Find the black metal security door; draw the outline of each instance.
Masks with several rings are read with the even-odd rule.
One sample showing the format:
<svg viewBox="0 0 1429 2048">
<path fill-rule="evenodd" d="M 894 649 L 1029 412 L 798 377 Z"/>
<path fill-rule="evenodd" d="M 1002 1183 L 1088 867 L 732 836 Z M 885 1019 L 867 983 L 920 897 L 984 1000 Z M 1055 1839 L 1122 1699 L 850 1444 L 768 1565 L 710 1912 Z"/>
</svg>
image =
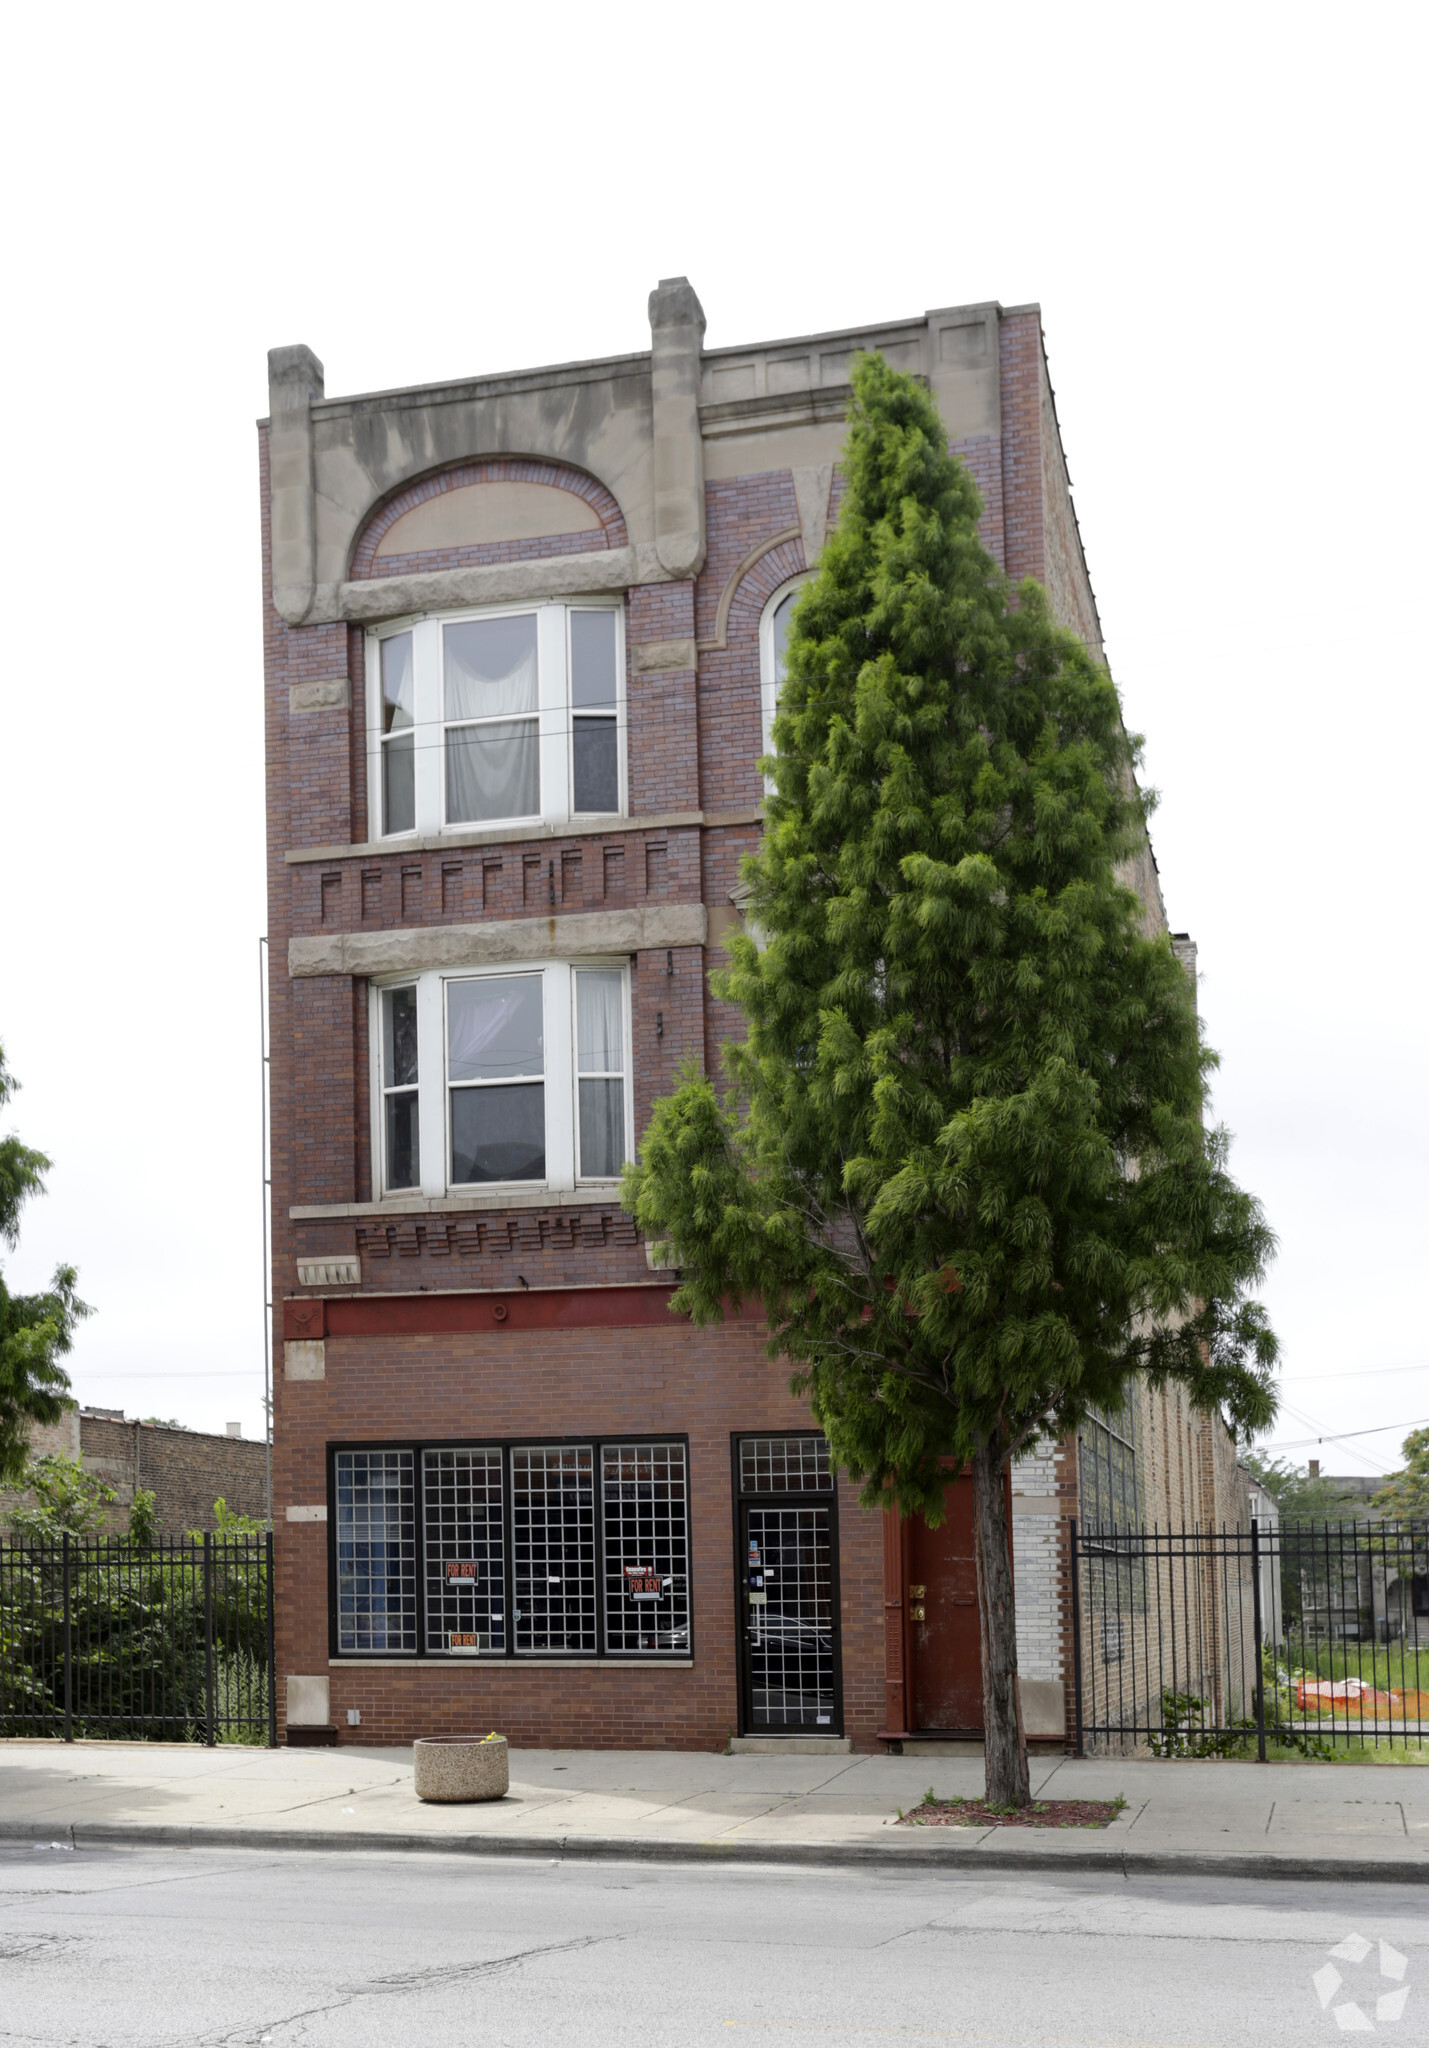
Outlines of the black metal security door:
<svg viewBox="0 0 1429 2048">
<path fill-rule="evenodd" d="M 741 1724 L 746 1733 L 809 1732 L 833 1735 L 841 1733 L 836 1574 L 836 1512 L 823 1438 L 745 1439 L 737 1447 L 740 1634 Z"/>
</svg>

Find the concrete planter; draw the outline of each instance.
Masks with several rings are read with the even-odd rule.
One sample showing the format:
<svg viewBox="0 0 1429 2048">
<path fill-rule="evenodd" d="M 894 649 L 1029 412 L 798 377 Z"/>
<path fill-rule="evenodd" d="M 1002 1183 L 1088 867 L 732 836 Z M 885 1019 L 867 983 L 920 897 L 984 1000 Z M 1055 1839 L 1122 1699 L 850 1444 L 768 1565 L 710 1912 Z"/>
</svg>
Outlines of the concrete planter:
<svg viewBox="0 0 1429 2048">
<path fill-rule="evenodd" d="M 420 1800 L 436 1803 L 485 1802 L 501 1798 L 509 1790 L 509 1762 L 507 1738 L 497 1737 L 491 1740 L 442 1738 L 417 1741 L 414 1745 L 415 1792 Z"/>
</svg>

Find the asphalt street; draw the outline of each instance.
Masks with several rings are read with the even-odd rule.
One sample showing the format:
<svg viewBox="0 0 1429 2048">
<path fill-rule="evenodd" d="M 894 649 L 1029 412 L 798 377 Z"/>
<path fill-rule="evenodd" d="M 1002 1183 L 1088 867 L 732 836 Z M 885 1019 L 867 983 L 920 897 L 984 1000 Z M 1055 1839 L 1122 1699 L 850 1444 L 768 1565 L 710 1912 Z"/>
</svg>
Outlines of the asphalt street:
<svg viewBox="0 0 1429 2048">
<path fill-rule="evenodd" d="M 888 2042 L 982 2042 L 1017 2048 L 1303 2048 L 1365 2031 L 1407 2045 L 1429 2042 L 1429 1893 L 1416 1886 L 1044 1878 L 455 1859 L 450 1857 L 40 1848 L 0 1847 L 0 2048 L 188 2048 L 446 2048 L 446 2044 L 739 2044 L 760 2048 Z"/>
</svg>

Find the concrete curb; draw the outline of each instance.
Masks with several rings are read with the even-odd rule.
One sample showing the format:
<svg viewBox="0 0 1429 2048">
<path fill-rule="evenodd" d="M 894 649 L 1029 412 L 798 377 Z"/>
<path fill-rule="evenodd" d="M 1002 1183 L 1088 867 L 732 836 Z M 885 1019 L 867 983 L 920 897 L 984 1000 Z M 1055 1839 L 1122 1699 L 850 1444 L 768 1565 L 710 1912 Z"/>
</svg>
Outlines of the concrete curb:
<svg viewBox="0 0 1429 2048">
<path fill-rule="evenodd" d="M 63 1842 L 74 1849 L 133 1846 L 215 1850 L 227 1849 L 519 1857 L 553 1860 L 855 1868 L 889 1871 L 902 1868 L 1044 1874 L 1062 1871 L 1120 1876 L 1184 1876 L 1354 1883 L 1429 1884 L 1429 1858 L 1385 1859 L 1284 1855 L 1268 1852 L 1141 1851 L 1110 1846 L 1044 1850 L 1027 1843 L 976 1846 L 920 1841 L 915 1844 L 706 1841 L 686 1842 L 636 1837 L 444 1836 L 364 1831 L 346 1832 L 235 1826 L 191 1826 L 141 1822 L 46 1823 L 0 1819 L 0 1841 Z"/>
</svg>

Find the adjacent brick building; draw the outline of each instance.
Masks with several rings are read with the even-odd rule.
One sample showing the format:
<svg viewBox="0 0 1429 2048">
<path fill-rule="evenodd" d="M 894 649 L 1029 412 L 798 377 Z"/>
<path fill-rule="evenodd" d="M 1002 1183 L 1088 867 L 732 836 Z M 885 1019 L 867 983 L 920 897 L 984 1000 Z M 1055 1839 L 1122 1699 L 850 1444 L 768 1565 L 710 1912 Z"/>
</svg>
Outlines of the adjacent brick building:
<svg viewBox="0 0 1429 2048">
<path fill-rule="evenodd" d="M 1036 307 L 969 306 L 835 334 L 707 352 L 700 303 L 682 278 L 651 294 L 649 349 L 610 359 L 335 400 L 306 347 L 274 350 L 260 448 L 265 634 L 275 1299 L 283 1315 L 274 1440 L 279 1668 L 286 1721 L 372 1742 L 497 1725 L 518 1742 L 721 1747 L 729 1737 L 853 1742 L 974 1730 L 980 1709 L 965 1527 L 955 1514 L 941 1537 L 861 1512 L 747 1317 L 701 1333 L 669 1316 L 670 1289 L 616 1201 L 617 1170 L 685 1058 L 713 1061 L 735 1026 L 706 981 L 740 909 L 739 863 L 761 830 L 763 738 L 777 691 L 786 601 L 815 565 L 837 506 L 851 352 L 868 346 L 925 377 L 985 499 L 984 541 L 1011 574 L 1042 578 L 1062 619 L 1099 649 L 1098 621 L 1070 497 Z M 1027 1461 L 1014 1500 L 1029 1732 L 1060 1742 L 1066 1722 L 1065 1518 L 1079 1498 L 1076 1445 Z M 1136 1487 L 1137 1430 L 1178 1446 L 1187 1495 L 1212 1512 L 1209 1426 L 1160 1400 L 1107 1436 L 1106 1469 Z M 1165 927 L 1149 849 L 1136 878 L 1153 928 Z"/>
<path fill-rule="evenodd" d="M 70 1458 L 111 1490 L 115 1501 L 105 1512 L 99 1534 L 124 1534 L 129 1527 L 129 1513 L 136 1490 L 152 1491 L 159 1534 L 166 1540 L 182 1540 L 189 1532 L 215 1529 L 215 1502 L 221 1497 L 230 1511 L 264 1522 L 267 1517 L 267 1452 L 264 1443 L 240 1438 L 236 1424 L 223 1436 L 171 1424 L 127 1418 L 121 1410 L 70 1407 L 54 1425 L 31 1427 L 28 1456 L 34 1461 L 51 1455 Z M 9 1505 L 31 1502 L 23 1488 L 0 1490 L 0 1531 L 5 1527 Z"/>
</svg>

